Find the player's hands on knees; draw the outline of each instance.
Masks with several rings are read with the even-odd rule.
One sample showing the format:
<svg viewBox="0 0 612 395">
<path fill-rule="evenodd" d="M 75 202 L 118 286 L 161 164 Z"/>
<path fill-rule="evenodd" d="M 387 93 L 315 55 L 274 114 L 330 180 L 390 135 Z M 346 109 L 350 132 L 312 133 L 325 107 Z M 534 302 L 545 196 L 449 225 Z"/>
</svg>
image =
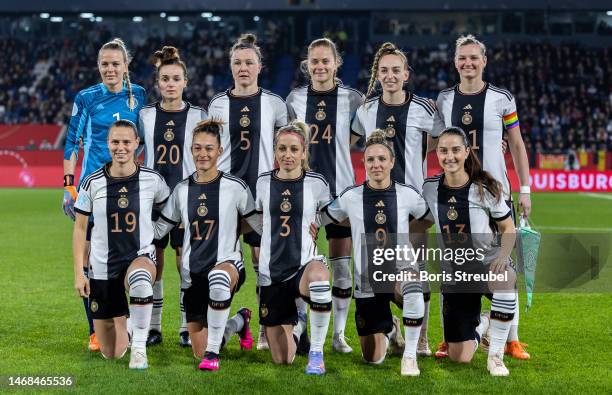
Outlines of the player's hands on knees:
<svg viewBox="0 0 612 395">
<path fill-rule="evenodd" d="M 90 289 L 89 280 L 82 274 L 80 274 L 75 277 L 75 282 L 74 286 L 78 296 L 83 297 L 89 297 Z"/>
<path fill-rule="evenodd" d="M 76 189 L 75 185 L 68 185 L 64 187 L 63 200 L 63 208 L 64 214 L 70 217 L 74 222 L 75 216 L 74 205 L 78 195 Z"/>
<path fill-rule="evenodd" d="M 519 208 L 521 212 L 522 210 L 522 214 L 525 218 L 529 216 L 531 212 L 531 203 L 530 194 L 519 194 Z"/>
<path fill-rule="evenodd" d="M 318 234 L 319 227 L 314 223 L 311 223 L 309 228 L 309 232 L 314 241 L 316 242 Z"/>
</svg>

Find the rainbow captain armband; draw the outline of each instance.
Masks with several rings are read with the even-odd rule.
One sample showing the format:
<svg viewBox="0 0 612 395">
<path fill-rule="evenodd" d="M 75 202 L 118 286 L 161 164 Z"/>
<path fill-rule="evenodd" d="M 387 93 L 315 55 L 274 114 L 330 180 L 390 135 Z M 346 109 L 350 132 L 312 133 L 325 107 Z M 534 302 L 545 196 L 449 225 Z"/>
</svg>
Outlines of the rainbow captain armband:
<svg viewBox="0 0 612 395">
<path fill-rule="evenodd" d="M 519 122 L 517 112 L 513 112 L 505 116 L 503 116 L 503 123 L 506 129 L 508 130 L 519 126 Z"/>
</svg>

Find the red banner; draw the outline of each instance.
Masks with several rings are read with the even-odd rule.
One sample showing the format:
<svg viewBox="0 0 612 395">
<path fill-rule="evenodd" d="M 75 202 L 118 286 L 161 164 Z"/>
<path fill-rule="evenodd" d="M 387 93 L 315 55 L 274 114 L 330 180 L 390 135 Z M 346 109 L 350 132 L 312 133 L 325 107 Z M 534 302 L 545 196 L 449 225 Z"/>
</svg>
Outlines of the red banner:
<svg viewBox="0 0 612 395">
<path fill-rule="evenodd" d="M 530 172 L 531 191 L 581 192 L 612 192 L 612 171 L 570 171 L 550 170 L 532 169 Z"/>
</svg>

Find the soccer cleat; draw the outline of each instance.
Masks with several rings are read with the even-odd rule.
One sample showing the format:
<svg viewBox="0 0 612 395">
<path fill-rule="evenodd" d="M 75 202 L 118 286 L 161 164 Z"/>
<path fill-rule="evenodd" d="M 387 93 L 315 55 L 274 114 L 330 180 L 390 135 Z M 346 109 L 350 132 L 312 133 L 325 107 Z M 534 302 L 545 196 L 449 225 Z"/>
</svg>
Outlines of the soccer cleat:
<svg viewBox="0 0 612 395">
<path fill-rule="evenodd" d="M 251 350 L 253 346 L 254 341 L 250 329 L 249 324 L 252 313 L 250 309 L 246 308 L 242 308 L 236 313 L 241 315 L 244 321 L 243 328 L 238 332 L 239 338 L 239 343 L 242 350 Z"/>
<path fill-rule="evenodd" d="M 392 355 L 400 355 L 403 351 L 405 346 L 405 342 L 402 333 L 402 327 L 400 321 L 397 317 L 393 316 L 392 321 L 393 319 L 394 332 L 393 336 L 389 340 L 389 345 L 387 350 L 387 354 Z"/>
<path fill-rule="evenodd" d="M 418 341 L 417 346 L 417 356 L 421 356 L 428 357 L 432 356 L 432 353 L 429 346 L 427 336 L 421 336 Z"/>
<path fill-rule="evenodd" d="M 325 374 L 325 367 L 323 359 L 323 353 L 319 352 L 311 351 L 308 355 L 308 364 L 305 370 L 306 374 L 313 375 L 321 375 Z"/>
<path fill-rule="evenodd" d="M 191 347 L 191 340 L 187 331 L 184 331 L 179 334 L 179 343 L 181 347 Z"/>
<path fill-rule="evenodd" d="M 349 344 L 347 343 L 344 335 L 344 331 L 339 332 L 333 335 L 332 347 L 334 351 L 341 353 L 348 354 L 346 353 L 351 353 L 353 350 Z"/>
<path fill-rule="evenodd" d="M 269 348 L 266 337 L 266 336 L 262 326 L 260 330 L 258 337 L 256 349 L 259 350 L 269 350 Z"/>
<path fill-rule="evenodd" d="M 517 341 L 506 342 L 505 350 L 505 354 L 510 356 L 515 359 L 526 360 L 530 360 L 530 354 L 525 351 L 524 347 L 528 347 L 528 344 Z"/>
<path fill-rule="evenodd" d="M 153 329 L 149 331 L 149 332 L 147 340 L 146 345 L 149 346 L 160 344 L 161 344 L 163 339 L 162 337 L 162 333 L 157 330 Z"/>
<path fill-rule="evenodd" d="M 448 357 L 448 344 L 445 342 L 441 342 L 438 344 L 438 348 L 434 355 L 435 357 L 439 359 Z"/>
<path fill-rule="evenodd" d="M 131 351 L 130 356 L 129 369 L 135 369 L 142 370 L 148 368 L 148 362 L 147 358 L 146 349 L 140 349 L 132 348 Z"/>
<path fill-rule="evenodd" d="M 96 333 L 95 332 L 91 334 L 89 338 L 89 342 L 88 347 L 89 351 L 95 352 L 100 350 L 100 346 L 97 339 Z"/>
<path fill-rule="evenodd" d="M 502 355 L 500 354 L 496 354 L 488 357 L 487 364 L 487 368 L 492 376 L 508 376 L 509 372 L 503 362 Z"/>
<path fill-rule="evenodd" d="M 206 351 L 204 357 L 198 366 L 199 370 L 210 371 L 218 371 L 220 367 L 219 356 L 220 355 L 210 352 Z"/>
<path fill-rule="evenodd" d="M 401 375 L 404 376 L 419 376 L 420 374 L 420 370 L 419 370 L 416 358 L 404 357 L 403 357 L 401 361 Z"/>
</svg>

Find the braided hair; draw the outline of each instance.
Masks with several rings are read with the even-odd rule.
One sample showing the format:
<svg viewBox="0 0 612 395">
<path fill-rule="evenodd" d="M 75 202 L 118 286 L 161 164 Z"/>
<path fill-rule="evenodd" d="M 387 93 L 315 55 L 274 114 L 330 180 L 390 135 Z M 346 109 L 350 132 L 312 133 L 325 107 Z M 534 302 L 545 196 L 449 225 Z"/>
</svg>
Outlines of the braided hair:
<svg viewBox="0 0 612 395">
<path fill-rule="evenodd" d="M 393 43 L 389 42 L 384 42 L 381 46 L 376 53 L 374 59 L 371 70 L 371 74 L 366 95 L 369 99 L 374 92 L 377 79 L 378 69 L 379 63 L 381 58 L 386 55 L 395 55 L 399 56 L 402 60 L 407 71 L 409 69 L 408 62 L 406 55 L 398 48 Z"/>
</svg>

